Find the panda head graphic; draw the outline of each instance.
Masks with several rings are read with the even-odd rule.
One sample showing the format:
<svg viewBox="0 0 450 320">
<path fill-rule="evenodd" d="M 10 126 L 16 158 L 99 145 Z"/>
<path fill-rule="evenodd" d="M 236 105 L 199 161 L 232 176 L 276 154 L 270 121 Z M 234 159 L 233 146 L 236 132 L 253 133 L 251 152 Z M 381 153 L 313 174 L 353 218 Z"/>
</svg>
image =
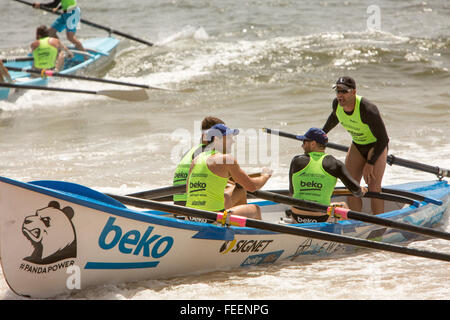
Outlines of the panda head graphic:
<svg viewBox="0 0 450 320">
<path fill-rule="evenodd" d="M 35 214 L 25 217 L 22 227 L 22 231 L 25 236 L 31 243 L 34 249 L 32 253 L 29 257 L 23 259 L 36 264 L 48 264 L 69 258 L 76 258 L 77 251 L 76 244 L 76 235 L 72 220 L 75 211 L 70 207 L 60 208 L 60 204 L 56 201 L 51 201 L 47 207 L 37 210 Z"/>
</svg>

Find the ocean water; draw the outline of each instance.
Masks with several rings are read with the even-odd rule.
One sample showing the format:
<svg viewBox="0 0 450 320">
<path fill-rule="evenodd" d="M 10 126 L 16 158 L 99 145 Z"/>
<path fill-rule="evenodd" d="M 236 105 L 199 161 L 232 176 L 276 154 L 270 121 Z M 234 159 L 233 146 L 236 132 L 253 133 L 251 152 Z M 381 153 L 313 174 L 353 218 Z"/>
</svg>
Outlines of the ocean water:
<svg viewBox="0 0 450 320">
<path fill-rule="evenodd" d="M 277 144 L 267 146 L 266 135 L 259 130 L 264 127 L 300 134 L 313 126 L 321 127 L 329 115 L 334 94 L 330 87 L 340 75 L 351 75 L 357 82 L 357 91 L 379 107 L 390 137 L 390 153 L 413 161 L 450 168 L 450 143 L 448 137 L 450 118 L 450 5 L 447 1 L 306 1 L 283 0 L 251 1 L 186 0 L 182 1 L 97 1 L 79 0 L 83 18 L 153 42 L 155 46 L 151 47 L 122 38 L 114 60 L 104 69 L 87 71 L 92 76 L 176 89 L 193 88 L 193 92 L 149 90 L 149 101 L 132 103 L 89 95 L 34 91 L 27 92 L 14 101 L 0 101 L 0 168 L 2 176 L 23 181 L 47 179 L 71 181 L 102 191 L 122 194 L 171 185 L 173 172 L 181 153 L 197 142 L 200 121 L 209 114 L 221 118 L 230 126 L 241 129 L 243 139 L 236 148 L 236 155 L 246 171 L 255 172 L 266 166 L 275 170 L 265 189 L 286 188 L 290 159 L 301 151 L 300 145 L 288 139 L 280 138 Z M 450 269 L 446 263 L 382 252 L 368 251 L 354 256 L 303 263 L 289 261 L 269 266 L 248 268 L 163 280 L 152 280 L 86 289 L 75 295 L 55 297 L 59 299 L 383 299 L 450 299 Z M 52 23 L 55 17 L 13 1 L 0 1 L 0 57 L 25 56 L 33 39 L 36 25 Z M 388 166 L 384 178 L 384 185 L 437 178 L 431 174 L 396 166 Z M 62 80 L 51 84 L 59 87 L 101 90 L 119 87 L 98 83 Z M 448 246 L 443 239 L 415 242 L 410 246 L 448 253 Z M 77 34 L 81 40 L 108 35 L 103 31 L 83 24 Z M 329 133 L 330 141 L 349 145 L 350 137 L 342 128 L 337 127 Z M 21 299 L 9 289 L 0 270 L 0 299 Z M 343 152 L 328 150 L 343 161 Z M 447 233 L 449 215 L 444 216 Z M 60 38 L 68 44 L 64 34 Z"/>
</svg>

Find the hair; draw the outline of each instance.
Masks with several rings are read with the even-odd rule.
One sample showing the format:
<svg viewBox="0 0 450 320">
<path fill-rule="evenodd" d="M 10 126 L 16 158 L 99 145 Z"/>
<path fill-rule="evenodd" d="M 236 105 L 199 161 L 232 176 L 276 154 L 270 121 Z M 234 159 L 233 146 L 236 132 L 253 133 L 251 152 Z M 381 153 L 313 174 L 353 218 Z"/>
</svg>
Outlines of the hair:
<svg viewBox="0 0 450 320">
<path fill-rule="evenodd" d="M 204 130 L 210 129 L 213 126 L 217 124 L 226 124 L 222 120 L 216 117 L 208 116 L 204 118 L 201 125 L 201 129 Z"/>
<path fill-rule="evenodd" d="M 48 28 L 44 25 L 40 25 L 36 30 L 37 38 L 39 39 L 44 38 L 49 36 L 49 32 Z"/>
</svg>

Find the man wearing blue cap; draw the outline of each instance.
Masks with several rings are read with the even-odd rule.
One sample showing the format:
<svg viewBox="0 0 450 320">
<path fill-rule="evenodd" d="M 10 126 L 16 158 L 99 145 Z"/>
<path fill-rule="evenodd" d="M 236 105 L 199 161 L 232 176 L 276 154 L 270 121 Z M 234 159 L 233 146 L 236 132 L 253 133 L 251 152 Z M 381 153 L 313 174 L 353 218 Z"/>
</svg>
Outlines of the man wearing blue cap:
<svg viewBox="0 0 450 320">
<path fill-rule="evenodd" d="M 327 134 L 322 130 L 318 128 L 310 128 L 305 135 L 296 137 L 303 142 L 302 147 L 305 154 L 295 156 L 291 162 L 289 174 L 289 190 L 292 197 L 299 199 L 318 203 L 329 206 L 331 202 L 331 198 L 338 178 L 342 181 L 347 188 L 357 197 L 361 197 L 365 194 L 367 190 L 363 188 L 353 179 L 343 163 L 331 155 L 325 154 L 325 149 L 328 142 Z M 329 219 L 328 215 L 321 212 L 310 211 L 293 207 L 285 213 L 292 216 L 298 223 L 325 222 Z M 347 205 L 343 202 L 342 205 Z"/>
<path fill-rule="evenodd" d="M 234 206 L 230 198 L 225 196 L 225 191 L 229 179 L 231 178 L 244 189 L 252 192 L 262 188 L 272 174 L 271 169 L 263 168 L 261 175 L 255 177 L 251 177 L 241 169 L 237 161 L 231 154 L 231 148 L 234 142 L 234 136 L 239 133 L 239 129 L 231 129 L 223 124 L 216 124 L 209 129 L 206 133 L 207 139 L 213 142 L 208 146 L 204 152 L 195 157 L 191 164 L 187 182 L 187 197 L 186 206 L 193 208 L 217 212 L 227 210 L 233 214 L 255 219 L 261 219 L 261 211 L 259 206 L 251 204 L 243 204 Z"/>
<path fill-rule="evenodd" d="M 198 155 L 203 152 L 204 152 L 207 145 L 212 141 L 205 135 L 211 127 L 217 124 L 224 124 L 224 121 L 216 117 L 208 116 L 202 120 L 201 127 L 202 132 L 200 144 L 196 145 L 189 150 L 183 155 L 181 160 L 178 165 L 174 173 L 173 184 L 174 186 L 179 185 L 185 185 L 186 183 L 192 160 Z M 175 194 L 173 197 L 174 204 L 179 205 L 186 206 L 187 193 L 181 194 Z"/>
</svg>

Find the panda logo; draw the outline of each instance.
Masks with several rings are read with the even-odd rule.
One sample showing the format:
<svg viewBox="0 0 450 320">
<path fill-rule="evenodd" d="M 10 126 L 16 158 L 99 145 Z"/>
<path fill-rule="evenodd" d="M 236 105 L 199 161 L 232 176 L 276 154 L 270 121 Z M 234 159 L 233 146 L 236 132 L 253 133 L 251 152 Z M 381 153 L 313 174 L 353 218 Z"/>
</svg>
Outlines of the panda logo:
<svg viewBox="0 0 450 320">
<path fill-rule="evenodd" d="M 56 201 L 51 201 L 47 207 L 37 210 L 35 214 L 25 217 L 22 227 L 22 231 L 25 236 L 31 243 L 35 249 L 29 257 L 23 259 L 36 264 L 48 264 L 69 258 L 76 258 L 77 251 L 76 244 L 76 235 L 72 220 L 75 211 L 70 207 L 60 208 L 60 204 Z"/>
</svg>

